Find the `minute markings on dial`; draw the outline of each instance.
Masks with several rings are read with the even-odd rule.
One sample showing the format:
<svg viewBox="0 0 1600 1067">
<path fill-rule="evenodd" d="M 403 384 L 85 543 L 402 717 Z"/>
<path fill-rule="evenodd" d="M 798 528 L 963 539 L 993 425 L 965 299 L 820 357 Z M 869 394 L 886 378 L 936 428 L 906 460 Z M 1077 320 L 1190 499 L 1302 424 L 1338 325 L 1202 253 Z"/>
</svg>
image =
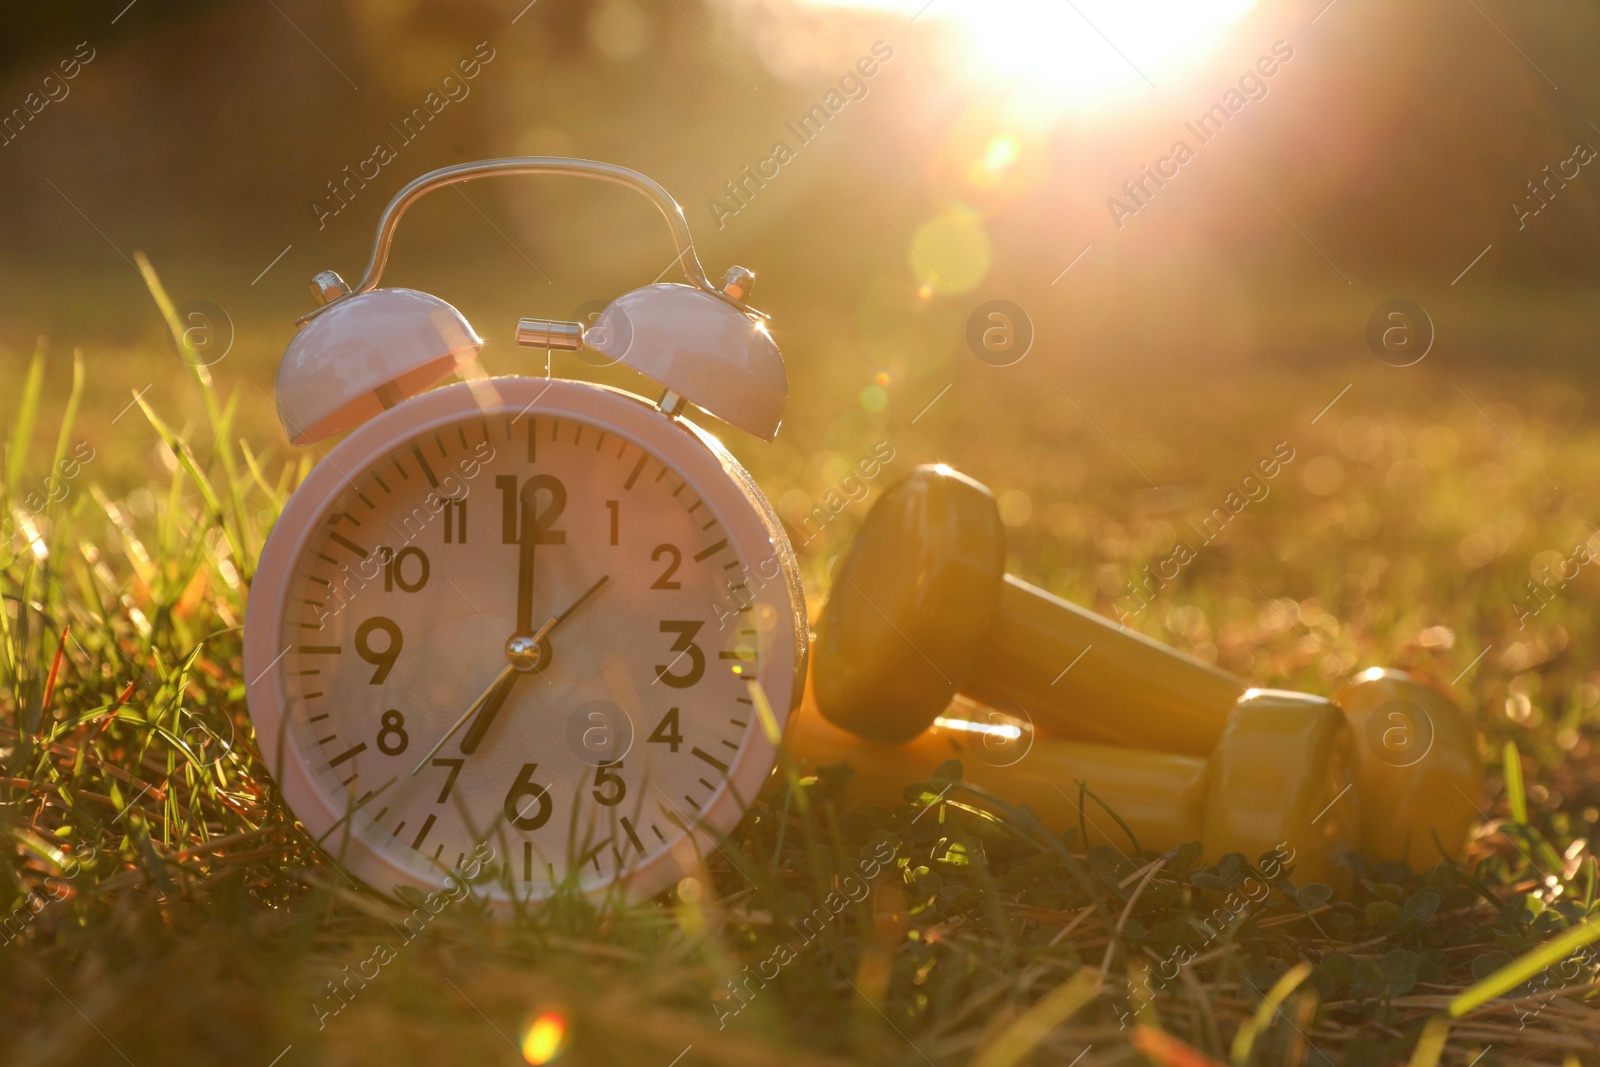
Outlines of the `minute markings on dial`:
<svg viewBox="0 0 1600 1067">
<path fill-rule="evenodd" d="M 725 775 L 729 769 L 727 764 L 696 746 L 691 748 L 692 755 L 713 767 L 719 772 Z"/>
<path fill-rule="evenodd" d="M 411 447 L 411 451 L 425 477 L 433 488 L 437 488 L 440 483 L 420 448 L 415 443 Z"/>
<path fill-rule="evenodd" d="M 335 530 L 329 534 L 329 540 L 347 549 L 363 560 L 370 555 L 370 551 Z"/>
<path fill-rule="evenodd" d="M 650 457 L 648 453 L 642 453 L 637 463 L 632 470 L 624 483 L 624 491 L 631 491 L 639 475 L 644 469 Z"/>
<path fill-rule="evenodd" d="M 393 451 L 375 460 L 362 472 L 357 474 L 341 504 L 349 510 L 330 514 L 300 558 L 302 580 L 315 583 L 314 595 L 296 606 L 301 619 L 336 620 L 325 628 L 320 623 L 301 623 L 305 628 L 326 630 L 321 643 L 293 644 L 295 653 L 317 657 L 342 657 L 356 626 L 376 616 L 392 616 L 404 630 L 405 646 L 400 657 L 414 654 L 421 658 L 413 661 L 409 676 L 403 668 L 370 689 L 353 686 L 351 679 L 359 676 L 363 687 L 374 672 L 355 663 L 356 673 L 329 669 L 327 658 L 319 659 L 324 666 L 308 670 L 320 670 L 328 684 L 313 687 L 302 683 L 296 686 L 301 700 L 312 700 L 326 692 L 336 713 L 330 725 L 336 725 L 348 739 L 337 746 L 341 751 L 322 755 L 320 762 L 329 781 L 340 780 L 344 775 L 328 775 L 329 771 L 346 771 L 362 765 L 370 779 L 374 768 L 382 768 L 389 751 L 373 752 L 373 724 L 367 724 L 362 716 L 376 716 L 379 708 L 398 706 L 404 710 L 408 728 L 422 731 L 423 737 L 412 736 L 409 760 L 415 759 L 420 741 L 429 740 L 449 722 L 440 720 L 427 707 L 407 705 L 407 689 L 418 684 L 418 664 L 427 662 L 429 643 L 448 631 L 428 623 L 421 637 L 412 636 L 418 607 L 435 612 L 438 601 L 431 600 L 444 577 L 453 576 L 464 584 L 462 567 L 481 567 L 486 552 L 489 560 L 501 559 L 500 548 L 482 548 L 482 526 L 486 521 L 498 528 L 499 507 L 490 496 L 472 505 L 474 529 L 469 555 L 439 557 L 437 551 L 451 552 L 436 543 L 441 540 L 436 532 L 427 542 L 415 541 L 417 523 L 406 522 L 402 531 L 400 520 L 415 513 L 419 522 L 438 523 L 441 518 L 448 522 L 430 496 L 428 504 L 434 515 L 425 519 L 419 508 L 422 497 L 431 485 L 440 497 L 465 495 L 451 489 L 452 481 L 467 483 L 472 494 L 488 493 L 494 471 L 517 471 L 519 487 L 525 476 L 533 473 L 524 459 L 524 429 L 516 426 L 517 419 L 508 414 L 503 439 L 514 446 L 509 451 L 501 444 L 502 434 L 498 420 L 491 438 L 500 449 L 500 458 L 478 456 L 486 465 L 484 474 L 457 472 L 457 460 L 464 458 L 455 452 L 459 440 L 469 459 L 474 440 L 481 449 L 489 440 L 477 440 L 480 433 L 489 438 L 490 425 L 480 418 L 451 425 L 438 434 L 425 431 L 422 438 L 398 441 Z M 524 415 L 519 420 L 526 423 L 526 442 L 531 455 L 545 461 L 536 468 L 541 472 L 550 471 L 573 489 L 575 504 L 563 523 L 556 523 L 553 529 L 575 531 L 576 539 L 571 558 L 561 556 L 552 548 L 550 567 L 545 564 L 546 544 L 538 547 L 540 579 L 553 585 L 537 590 L 535 614 L 542 616 L 553 606 L 544 602 L 546 595 L 561 596 L 563 591 L 571 594 L 573 580 L 587 583 L 603 567 L 620 566 L 617 577 L 642 576 L 645 587 L 660 574 L 665 559 L 641 569 L 635 557 L 605 555 L 607 544 L 614 551 L 618 546 L 616 521 L 613 516 L 609 539 L 602 520 L 586 513 L 577 514 L 579 501 L 586 507 L 613 506 L 604 497 L 616 498 L 627 492 L 634 497 L 623 497 L 623 533 L 621 547 L 624 554 L 642 551 L 648 560 L 650 549 L 661 541 L 675 541 L 685 558 L 679 577 L 683 579 L 683 593 L 651 600 L 627 600 L 636 593 L 623 594 L 620 623 L 649 620 L 648 626 L 661 617 L 706 618 L 703 598 L 690 607 L 690 599 L 710 594 L 713 598 L 722 597 L 729 584 L 721 575 L 743 565 L 737 560 L 724 562 L 739 553 L 728 538 L 712 532 L 709 537 L 696 536 L 697 531 L 714 529 L 719 521 L 708 507 L 715 498 L 697 499 L 698 494 L 671 463 L 625 437 L 620 439 L 606 428 L 574 419 L 543 416 L 536 434 L 534 418 Z M 628 756 L 622 774 L 627 777 L 629 798 L 647 782 L 660 782 L 682 798 L 679 802 L 696 822 L 709 810 L 716 791 L 725 787 L 731 757 L 726 761 L 710 753 L 726 748 L 735 755 L 741 750 L 741 735 L 736 733 L 732 739 L 718 736 L 712 705 L 730 700 L 749 704 L 749 700 L 720 688 L 727 683 L 719 683 L 711 697 L 703 691 L 693 721 L 686 706 L 683 732 L 702 747 L 686 744 L 682 756 L 710 756 L 709 762 L 703 758 L 687 760 L 687 765 L 661 748 L 659 756 L 647 761 Z M 556 834 L 538 829 L 517 831 L 532 852 L 525 853 L 524 875 L 533 874 L 532 855 L 553 856 L 564 864 L 580 863 L 587 870 L 597 871 L 604 865 L 608 877 L 612 869 L 601 861 L 602 854 L 608 847 L 619 871 L 633 858 L 650 855 L 671 842 L 671 835 L 636 811 L 629 816 L 620 814 L 611 824 L 611 837 L 593 852 L 585 847 L 583 857 L 568 854 L 564 845 L 551 849 L 552 843 L 562 841 L 566 832 L 559 817 L 549 820 Z M 376 818 L 383 820 L 382 834 L 387 841 L 391 833 L 400 839 L 394 843 L 414 859 L 410 862 L 421 864 L 427 859 L 426 845 L 435 844 L 435 856 L 467 843 L 466 832 L 451 809 L 428 810 L 440 786 L 436 780 L 426 790 L 428 806 L 401 795 L 398 805 L 386 806 Z M 413 606 L 402 611 L 399 592 L 408 588 L 405 584 L 386 585 L 386 572 L 380 572 L 375 579 L 365 573 L 374 567 L 373 558 L 386 565 L 412 543 L 425 547 L 433 565 L 434 579 L 426 594 L 408 603 Z M 730 669 L 707 670 L 706 678 L 750 677 L 740 669 L 754 664 L 755 631 L 745 630 L 732 634 L 718 625 L 707 626 L 700 639 L 709 667 L 724 661 Z M 516 754 L 517 761 L 542 760 L 540 770 L 529 780 L 556 795 L 556 775 L 572 773 L 557 766 L 566 758 L 558 753 L 529 751 Z M 657 659 L 672 659 L 664 644 L 649 646 L 641 645 L 629 653 L 628 669 L 646 672 Z M 363 659 L 384 654 L 385 633 L 373 630 L 370 642 L 355 641 Z M 513 743 L 518 731 L 499 728 L 490 740 L 485 742 L 484 750 L 499 752 L 502 743 Z M 465 585 L 473 600 L 481 602 L 480 614 L 487 611 L 500 618 L 501 608 L 489 608 L 489 594 L 475 591 L 473 585 Z M 749 595 L 730 598 L 726 610 L 750 611 Z M 575 473 L 614 463 L 610 478 Z M 397 564 L 395 571 L 407 575 L 407 580 L 419 584 L 417 560 L 412 558 L 409 570 L 400 571 Z M 749 730 L 749 716 L 739 716 L 723 720 L 741 731 Z M 636 713 L 659 716 L 660 703 L 648 700 Z M 475 798 L 469 789 L 467 802 L 475 806 L 487 803 L 480 787 Z M 668 525 L 661 525 L 668 515 L 660 510 L 666 500 L 673 502 L 667 511 L 679 516 Z M 304 671 L 294 669 L 292 660 L 283 674 L 293 678 L 304 678 Z M 370 485 L 379 502 L 375 507 L 372 499 L 358 490 Z M 688 767 L 706 766 L 706 776 L 698 779 Z M 363 810 L 360 818 L 368 826 L 375 817 Z M 502 717 L 518 714 L 517 704 L 512 703 Z M 561 875 L 548 864 L 552 882 L 558 882 Z M 292 642 L 295 619 L 285 619 Z M 504 792 L 503 784 L 492 802 L 497 807 Z M 355 577 L 357 560 L 362 562 L 361 575 L 365 582 Z M 590 466 L 575 453 L 595 457 Z M 294 717 L 304 724 L 308 713 L 303 711 Z M 648 499 L 629 505 L 626 500 L 642 496 Z M 331 734 L 326 740 L 330 750 L 336 746 Z M 677 818 L 670 819 L 668 830 L 677 827 Z M 342 785 L 353 783 L 357 776 L 352 774 Z M 570 648 L 577 650 L 584 645 L 576 640 Z M 452 700 L 451 717 L 460 705 Z M 558 665 L 563 654 L 559 649 L 554 660 Z M 533 807 L 531 799 L 523 804 L 530 812 Z M 495 535 L 489 539 L 496 546 L 501 540 Z M 726 641 L 740 642 L 737 647 L 722 644 Z M 712 560 L 718 553 L 728 553 L 720 560 Z M 317 641 L 316 635 L 304 634 L 312 642 Z M 692 516 L 686 527 L 682 515 Z M 391 734 L 388 744 L 398 747 Z M 736 609 L 733 605 L 742 600 L 747 602 Z M 489 589 L 479 581 L 478 590 Z M 615 442 L 618 447 L 607 449 L 608 444 Z M 701 566 L 691 569 L 690 560 Z M 492 766 L 495 760 L 491 757 L 486 765 Z M 585 781 L 584 796 L 590 792 Z M 482 484 L 471 481 L 481 476 Z M 618 560 L 615 565 L 601 560 Z M 327 720 L 327 711 L 318 716 Z M 645 492 L 655 485 L 655 492 Z"/>
</svg>

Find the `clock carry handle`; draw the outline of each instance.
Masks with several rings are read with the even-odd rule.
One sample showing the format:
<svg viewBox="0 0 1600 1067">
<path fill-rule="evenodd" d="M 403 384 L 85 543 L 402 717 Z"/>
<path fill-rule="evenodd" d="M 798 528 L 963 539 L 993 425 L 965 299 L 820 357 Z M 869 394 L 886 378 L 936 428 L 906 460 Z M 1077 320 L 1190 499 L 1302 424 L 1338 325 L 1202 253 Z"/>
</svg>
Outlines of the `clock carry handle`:
<svg viewBox="0 0 1600 1067">
<path fill-rule="evenodd" d="M 747 312 L 756 313 L 718 288 L 708 279 L 694 249 L 692 237 L 682 208 L 659 184 L 639 172 L 620 166 L 589 160 L 561 157 L 521 156 L 472 162 L 436 169 L 413 180 L 396 193 L 382 213 L 367 267 L 359 283 L 336 299 L 297 320 L 301 325 L 346 297 L 375 290 L 385 267 L 397 222 L 411 204 L 434 189 L 496 175 L 569 175 L 609 182 L 631 188 L 650 200 L 666 219 L 678 252 L 677 261 L 694 286 Z"/>
</svg>

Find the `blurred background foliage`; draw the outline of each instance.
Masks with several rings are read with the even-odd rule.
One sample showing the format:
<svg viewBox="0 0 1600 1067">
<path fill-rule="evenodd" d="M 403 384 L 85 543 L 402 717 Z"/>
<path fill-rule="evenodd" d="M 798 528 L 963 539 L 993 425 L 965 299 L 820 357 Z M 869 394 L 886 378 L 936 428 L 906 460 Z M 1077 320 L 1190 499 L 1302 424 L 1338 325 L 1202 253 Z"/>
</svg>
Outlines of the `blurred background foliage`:
<svg viewBox="0 0 1600 1067">
<path fill-rule="evenodd" d="M 15 385 L 38 334 L 50 338 L 46 397 L 63 404 L 72 348 L 86 353 L 83 433 L 104 456 L 95 476 L 113 487 L 138 485 L 154 468 L 155 437 L 133 419 L 110 423 L 136 390 L 176 425 L 199 416 L 131 256 L 148 254 L 176 301 L 208 299 L 228 312 L 237 340 L 213 373 L 223 394 L 244 388 L 237 424 L 254 445 L 288 455 L 269 403 L 276 360 L 308 302 L 305 279 L 327 266 L 358 278 L 380 208 L 403 183 L 434 166 L 503 154 L 570 154 L 625 164 L 656 178 L 683 203 L 711 274 L 737 261 L 759 272 L 755 303 L 770 312 L 791 373 L 790 417 L 776 447 L 730 437 L 792 522 L 818 504 L 880 439 L 905 461 L 947 460 L 1004 490 L 1033 491 L 1013 517 L 1061 515 L 1087 480 L 1143 515 L 1200 506 L 1345 387 L 1337 416 L 1510 425 L 1574 426 L 1588 414 L 1600 184 L 1585 170 L 1521 228 L 1513 203 L 1580 141 L 1600 144 L 1592 66 L 1600 12 L 1576 1 L 1519 8 L 1431 0 L 1398 8 L 1356 1 L 1230 3 L 1224 32 L 1156 66 L 1126 39 L 1128 68 L 1082 24 L 1062 65 L 1092 46 L 1123 76 L 1095 92 L 1053 95 L 1029 77 L 1049 68 L 1062 17 L 1055 5 L 809 5 L 780 0 L 593 0 L 150 4 L 112 0 L 82 6 L 14 6 L 0 36 L 0 112 L 18 105 L 83 41 L 96 57 L 0 154 L 0 384 Z M 494 372 L 543 373 L 542 359 L 509 343 L 518 315 L 562 317 L 655 278 L 672 256 L 663 225 L 641 198 L 585 182 L 506 180 L 431 196 L 405 218 L 385 282 L 433 291 L 459 306 L 490 342 L 483 361 Z M 1106 204 L 1279 40 L 1295 57 L 1139 214 L 1115 224 Z M 1428 308 L 1439 337 L 1424 363 L 1400 370 L 1375 361 L 1362 340 L 1373 307 L 1399 296 Z M 997 297 L 1024 307 L 1038 336 L 1022 364 L 997 369 L 972 358 L 963 333 L 975 307 Z M 801 146 L 787 129 L 881 41 L 895 53 L 819 137 Z M 483 41 L 495 57 L 410 143 L 395 130 Z M 744 208 L 720 219 L 708 204 L 782 138 L 797 154 Z M 398 153 L 337 215 L 318 217 L 335 182 L 385 141 Z M 553 373 L 631 381 L 559 356 Z M 840 522 L 809 548 L 837 547 L 853 523 Z M 1088 569 L 1061 576 L 1092 590 Z"/>
</svg>

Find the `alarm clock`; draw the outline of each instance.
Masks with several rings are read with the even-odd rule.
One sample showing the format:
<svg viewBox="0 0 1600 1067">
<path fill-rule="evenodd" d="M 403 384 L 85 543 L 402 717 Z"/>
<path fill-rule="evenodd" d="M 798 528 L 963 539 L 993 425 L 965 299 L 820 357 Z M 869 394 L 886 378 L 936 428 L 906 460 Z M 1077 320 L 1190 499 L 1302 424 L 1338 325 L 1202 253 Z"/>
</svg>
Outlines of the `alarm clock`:
<svg viewBox="0 0 1600 1067">
<path fill-rule="evenodd" d="M 352 288 L 330 270 L 312 281 L 320 307 L 301 319 L 279 367 L 275 401 L 286 435 L 299 446 L 344 433 L 289 498 L 263 550 L 248 599 L 243 654 L 249 711 L 262 752 L 296 818 L 347 870 L 380 891 L 453 889 L 465 881 L 497 904 L 545 899 L 563 887 L 594 896 L 618 888 L 637 898 L 672 885 L 734 827 L 771 770 L 785 721 L 802 696 L 809 635 L 795 555 L 769 502 L 726 446 L 690 418 L 694 408 L 766 441 L 776 437 L 787 400 L 786 370 L 762 314 L 746 304 L 754 274 L 735 266 L 719 287 L 705 277 L 680 206 L 653 180 L 626 168 L 584 160 L 526 156 L 450 166 L 413 180 L 385 207 L 364 277 Z M 484 342 L 455 307 L 426 292 L 378 286 L 399 217 L 425 192 L 487 176 L 555 174 L 619 183 L 648 197 L 667 219 L 687 283 L 656 283 L 617 297 L 591 324 L 526 318 L 516 328 L 520 345 L 559 350 L 589 349 L 661 385 L 655 399 L 587 381 L 481 375 L 474 362 Z"/>
</svg>

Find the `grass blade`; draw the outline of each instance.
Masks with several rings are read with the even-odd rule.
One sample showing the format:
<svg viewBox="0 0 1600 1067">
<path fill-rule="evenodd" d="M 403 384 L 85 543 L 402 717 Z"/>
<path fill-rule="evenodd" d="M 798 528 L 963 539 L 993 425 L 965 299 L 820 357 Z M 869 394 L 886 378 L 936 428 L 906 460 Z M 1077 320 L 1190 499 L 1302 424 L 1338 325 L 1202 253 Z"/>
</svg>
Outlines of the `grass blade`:
<svg viewBox="0 0 1600 1067">
<path fill-rule="evenodd" d="M 1280 977 L 1259 1005 L 1252 1017 L 1239 1027 L 1230 1051 L 1230 1058 L 1235 1067 L 1243 1067 L 1248 1062 L 1254 1042 L 1259 1033 L 1265 1030 L 1283 1002 L 1314 970 L 1308 962 L 1301 961 Z"/>
<path fill-rule="evenodd" d="M 46 350 L 46 345 L 42 337 L 35 350 L 24 385 L 21 403 L 18 409 L 6 462 L 6 483 L 8 493 L 13 492 L 20 485 L 22 472 L 31 441 L 40 403 Z"/>
<path fill-rule="evenodd" d="M 1527 804 L 1519 751 L 1514 741 L 1507 740 L 1503 750 L 1503 764 L 1505 784 L 1513 821 L 1520 826 L 1525 826 L 1528 822 Z"/>
<path fill-rule="evenodd" d="M 1152 1026 L 1138 1025 L 1134 1029 L 1129 1041 L 1145 1056 L 1163 1067 L 1221 1067 L 1220 1063 L 1202 1051 Z"/>
<path fill-rule="evenodd" d="M 1527 952 L 1479 981 L 1451 1000 L 1448 1011 L 1451 1018 L 1459 1018 L 1492 999 L 1516 987 L 1548 967 L 1565 959 L 1578 950 L 1600 939 L 1600 927 L 1587 920 L 1569 929 L 1560 936 Z"/>
<path fill-rule="evenodd" d="M 209 516 L 223 532 L 228 541 L 236 559 L 245 559 L 244 554 L 231 526 L 227 521 L 227 513 L 220 499 L 188 449 L 181 440 L 154 411 L 141 396 L 135 396 L 137 403 L 177 460 L 179 465 L 199 491 L 206 505 Z"/>
<path fill-rule="evenodd" d="M 1450 1028 L 1448 1018 L 1436 1016 L 1428 1020 L 1415 1046 L 1407 1067 L 1436 1067 L 1441 1056 Z"/>
<path fill-rule="evenodd" d="M 1072 977 L 1047 994 L 1014 1021 L 980 1053 L 973 1063 L 973 1067 L 1012 1067 L 1030 1053 L 1047 1034 L 1097 997 L 1102 989 L 1097 975 L 1090 968 L 1082 968 Z"/>
</svg>

